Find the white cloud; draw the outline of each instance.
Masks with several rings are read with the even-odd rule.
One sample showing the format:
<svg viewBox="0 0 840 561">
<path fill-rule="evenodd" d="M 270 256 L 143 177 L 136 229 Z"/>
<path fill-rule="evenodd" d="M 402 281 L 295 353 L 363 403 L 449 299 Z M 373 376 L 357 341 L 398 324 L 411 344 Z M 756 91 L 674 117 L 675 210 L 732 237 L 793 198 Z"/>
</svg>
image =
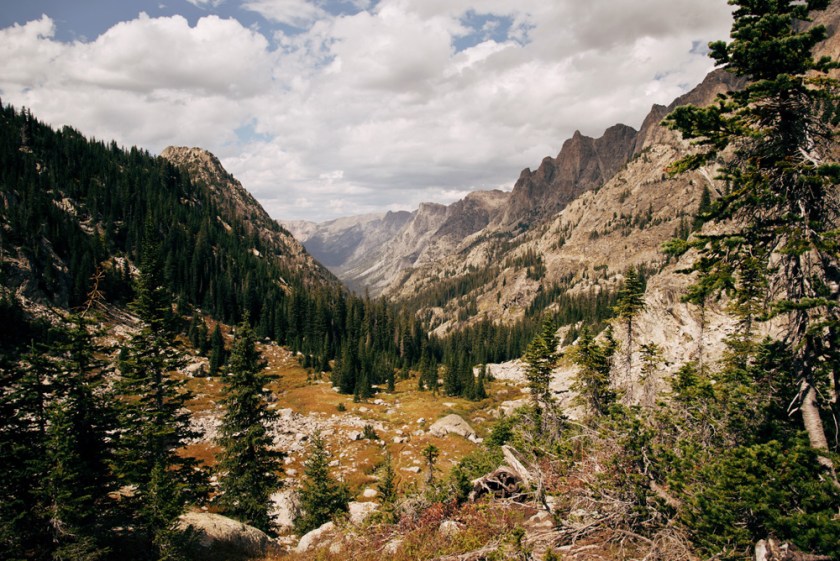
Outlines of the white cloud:
<svg viewBox="0 0 840 561">
<path fill-rule="evenodd" d="M 300 0 L 247 0 L 242 6 L 276 22 L 299 26 L 295 34 L 269 28 L 273 41 L 233 20 L 209 16 L 190 26 L 183 17 L 153 18 L 144 15 L 114 26 L 91 42 L 62 43 L 54 40 L 55 24 L 48 18 L 0 30 L 0 50 L 11 55 L 0 60 L 0 93 L 4 101 L 31 107 L 37 116 L 57 124 L 69 123 L 87 133 L 159 151 L 168 144 L 200 145 L 213 151 L 275 217 L 287 219 L 306 218 L 329 219 L 337 214 L 415 208 L 420 201 L 453 202 L 469 189 L 512 186 L 524 166 L 536 167 L 545 155 L 554 155 L 575 129 L 596 137 L 616 121 L 638 127 L 652 103 L 667 103 L 701 80 L 712 64 L 695 46 L 727 35 L 730 18 L 725 0 L 590 0 L 586 2 L 526 0 L 354 0 L 358 13 L 330 16 L 320 5 Z M 492 39 L 477 15 L 494 15 Z M 469 47 L 455 48 L 467 36 Z"/>
<path fill-rule="evenodd" d="M 241 5 L 245 9 L 258 13 L 268 20 L 297 27 L 303 27 L 315 20 L 327 16 L 326 12 L 316 5 L 306 0 L 248 0 Z"/>
<path fill-rule="evenodd" d="M 214 8 L 219 6 L 226 0 L 186 0 L 191 4 L 197 7 L 201 8 L 212 7 Z"/>
</svg>

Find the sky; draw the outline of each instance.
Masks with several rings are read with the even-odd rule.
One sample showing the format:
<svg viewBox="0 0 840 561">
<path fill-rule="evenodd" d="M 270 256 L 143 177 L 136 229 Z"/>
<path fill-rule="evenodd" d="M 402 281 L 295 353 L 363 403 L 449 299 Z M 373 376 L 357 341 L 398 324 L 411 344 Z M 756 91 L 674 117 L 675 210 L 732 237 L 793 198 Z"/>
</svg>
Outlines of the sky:
<svg viewBox="0 0 840 561">
<path fill-rule="evenodd" d="M 653 103 L 667 104 L 699 83 L 714 63 L 705 55 L 708 41 L 728 38 L 732 8 L 721 0 L 0 0 L 0 98 L 4 104 L 29 108 L 37 118 L 57 127 L 69 125 L 90 136 L 159 153 L 168 145 L 198 146 L 213 152 L 276 219 L 322 221 L 342 216 L 416 208 L 423 201 L 450 203 L 477 189 L 511 189 L 523 168 L 535 169 L 545 156 L 555 156 L 575 130 L 596 137 L 618 122 L 638 128 Z"/>
</svg>

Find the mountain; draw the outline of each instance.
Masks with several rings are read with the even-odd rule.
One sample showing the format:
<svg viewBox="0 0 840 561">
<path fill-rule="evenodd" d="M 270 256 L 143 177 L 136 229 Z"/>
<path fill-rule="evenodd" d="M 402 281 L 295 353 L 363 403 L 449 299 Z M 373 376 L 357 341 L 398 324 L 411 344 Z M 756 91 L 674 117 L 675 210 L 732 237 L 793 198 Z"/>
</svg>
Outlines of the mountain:
<svg viewBox="0 0 840 561">
<path fill-rule="evenodd" d="M 372 296 L 378 296 L 406 269 L 434 262 L 456 251 L 472 235 L 486 228 L 509 200 L 510 193 L 495 190 L 473 192 L 463 199 L 448 206 L 432 203 L 424 203 L 414 212 L 391 212 L 381 215 L 367 215 L 338 219 L 318 224 L 309 222 L 285 222 L 286 227 L 298 237 L 310 253 L 350 287 L 358 292 L 368 291 Z"/>
<path fill-rule="evenodd" d="M 94 288 L 107 304 L 122 308 L 132 296 L 132 279 L 143 243 L 155 243 L 164 266 L 164 277 L 174 298 L 181 306 L 195 306 L 223 321 L 235 323 L 246 313 L 271 333 L 282 327 L 277 314 L 287 314 L 285 302 L 295 294 L 307 299 L 323 291 L 342 291 L 338 280 L 314 260 L 290 234 L 276 223 L 211 154 L 199 149 L 168 148 L 160 158 L 136 148 L 122 149 L 115 144 L 89 140 L 73 128 L 51 129 L 27 112 L 3 105 L 0 128 L 0 297 L 18 302 L 28 313 L 51 316 L 84 304 Z"/>
</svg>

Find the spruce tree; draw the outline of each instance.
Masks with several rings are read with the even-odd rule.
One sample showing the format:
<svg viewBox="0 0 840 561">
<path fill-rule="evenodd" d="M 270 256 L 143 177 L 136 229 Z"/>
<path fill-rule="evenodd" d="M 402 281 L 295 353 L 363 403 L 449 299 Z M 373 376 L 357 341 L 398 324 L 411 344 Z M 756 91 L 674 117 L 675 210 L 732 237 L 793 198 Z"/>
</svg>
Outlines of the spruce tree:
<svg viewBox="0 0 840 561">
<path fill-rule="evenodd" d="M 617 395 L 612 387 L 610 374 L 612 366 L 612 358 L 617 345 L 612 335 L 611 328 L 607 328 L 605 339 L 603 343 L 595 341 L 588 328 L 584 327 L 577 343 L 572 352 L 572 360 L 580 367 L 573 387 L 583 402 L 595 416 L 603 416 L 608 412 L 610 405 L 616 401 Z"/>
<path fill-rule="evenodd" d="M 225 361 L 225 354 L 224 341 L 219 324 L 217 322 L 211 338 L 211 343 L 209 365 L 209 376 L 213 377 L 218 375 L 220 369 Z"/>
<path fill-rule="evenodd" d="M 266 387 L 272 378 L 264 372 L 264 364 L 255 345 L 256 339 L 254 332 L 244 321 L 237 329 L 232 351 L 225 367 L 224 384 L 222 403 L 224 410 L 218 443 L 222 448 L 219 458 L 218 469 L 222 476 L 220 482 L 220 504 L 227 515 L 269 533 L 273 531 L 271 519 L 269 513 L 271 495 L 279 488 L 282 453 L 272 448 L 273 441 L 269 432 L 271 424 L 278 417 L 268 406 L 267 396 L 271 393 Z"/>
<path fill-rule="evenodd" d="M 779 339 L 793 352 L 798 394 L 796 401 L 812 447 L 820 451 L 820 462 L 837 482 L 821 413 L 831 408 L 819 387 L 829 387 L 837 380 L 840 285 L 840 253 L 837 236 L 840 165 L 834 160 L 836 149 L 832 119 L 837 102 L 837 82 L 826 75 L 837 63 L 826 57 L 815 59 L 812 50 L 828 35 L 824 26 L 803 26 L 811 10 L 824 10 L 830 0 L 760 2 L 729 0 L 736 7 L 730 42 L 719 41 L 710 44 L 710 56 L 722 67 L 749 82 L 743 89 L 725 94 L 709 107 L 682 106 L 669 115 L 665 123 L 699 145 L 700 149 L 672 165 L 673 174 L 721 160 L 720 177 L 726 182 L 726 191 L 715 202 L 709 215 L 720 227 L 715 231 L 672 243 L 668 249 L 679 254 L 692 247 L 700 254 L 693 267 L 700 275 L 698 283 L 728 291 L 738 301 L 743 291 L 767 283 L 767 304 L 761 319 L 779 318 L 788 327 Z"/>
<path fill-rule="evenodd" d="M 613 309 L 617 320 L 623 323 L 626 338 L 625 349 L 625 364 L 627 381 L 629 380 L 632 366 L 633 336 L 633 323 L 635 318 L 645 307 L 644 295 L 645 287 L 644 281 L 634 266 L 630 267 L 626 273 L 623 285 L 618 292 L 616 304 Z"/>
<path fill-rule="evenodd" d="M 58 355 L 55 362 L 56 374 L 53 384 L 53 396 L 48 408 L 47 449 L 50 506 L 57 548 L 54 556 L 59 559 L 96 560 L 106 554 L 107 529 L 103 524 L 107 519 L 107 493 L 113 488 L 114 482 L 109 468 L 110 452 L 107 435 L 113 427 L 109 392 L 103 385 L 103 375 L 107 369 L 105 363 L 96 357 L 104 351 L 96 346 L 88 330 L 88 323 L 82 316 L 74 315 L 69 318 L 70 327 L 64 333 L 65 343 L 52 350 Z"/>
<path fill-rule="evenodd" d="M 170 375 L 183 363 L 166 327 L 169 310 L 169 299 L 159 272 L 160 262 L 156 246 L 147 238 L 144 247 L 133 307 L 143 321 L 141 329 L 122 350 L 119 364 L 120 376 L 117 387 L 122 395 L 118 415 L 119 426 L 115 467 L 123 483 L 134 485 L 137 491 L 133 499 L 137 504 L 138 523 L 150 535 L 158 558 L 175 558 L 181 553 L 176 520 L 190 498 L 199 498 L 204 490 L 203 473 L 197 469 L 197 461 L 177 453 L 189 440 L 198 436 L 190 427 L 189 413 L 184 406 L 192 395 L 184 389 L 184 384 Z"/>
<path fill-rule="evenodd" d="M 335 515 L 348 511 L 350 498 L 349 490 L 346 485 L 334 479 L 329 470 L 329 453 L 326 448 L 326 444 L 319 433 L 315 433 L 311 440 L 311 450 L 310 455 L 305 464 L 303 484 L 299 494 L 299 512 L 294 522 L 295 530 L 300 534 L 304 534 L 331 520 Z"/>
<path fill-rule="evenodd" d="M 523 357 L 526 364 L 526 375 L 534 406 L 540 409 L 548 408 L 552 400 L 549 387 L 552 372 L 558 359 L 557 352 L 556 327 L 553 321 L 549 318 L 544 321 L 541 331 L 537 334 L 528 346 Z"/>
</svg>

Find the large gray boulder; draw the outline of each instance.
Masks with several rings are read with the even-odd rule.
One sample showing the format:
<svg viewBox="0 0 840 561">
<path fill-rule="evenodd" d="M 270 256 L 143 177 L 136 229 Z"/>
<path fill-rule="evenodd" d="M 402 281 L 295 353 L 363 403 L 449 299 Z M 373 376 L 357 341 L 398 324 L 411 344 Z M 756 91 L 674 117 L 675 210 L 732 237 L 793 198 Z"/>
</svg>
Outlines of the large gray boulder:
<svg viewBox="0 0 840 561">
<path fill-rule="evenodd" d="M 429 432 L 435 436 L 442 437 L 448 434 L 457 434 L 467 438 L 475 438 L 476 434 L 472 427 L 461 417 L 456 414 L 450 414 L 438 420 L 430 427 Z"/>
<path fill-rule="evenodd" d="M 274 544 L 266 534 L 258 529 L 227 517 L 217 514 L 201 512 L 189 512 L 180 517 L 179 525 L 182 530 L 191 529 L 196 537 L 191 546 L 195 558 L 204 561 L 233 561 L 242 560 L 265 556 L 274 549 Z"/>
<path fill-rule="evenodd" d="M 336 534 L 336 527 L 334 523 L 330 521 L 302 536 L 295 550 L 298 553 L 303 553 L 316 548 L 326 545 Z"/>
</svg>

